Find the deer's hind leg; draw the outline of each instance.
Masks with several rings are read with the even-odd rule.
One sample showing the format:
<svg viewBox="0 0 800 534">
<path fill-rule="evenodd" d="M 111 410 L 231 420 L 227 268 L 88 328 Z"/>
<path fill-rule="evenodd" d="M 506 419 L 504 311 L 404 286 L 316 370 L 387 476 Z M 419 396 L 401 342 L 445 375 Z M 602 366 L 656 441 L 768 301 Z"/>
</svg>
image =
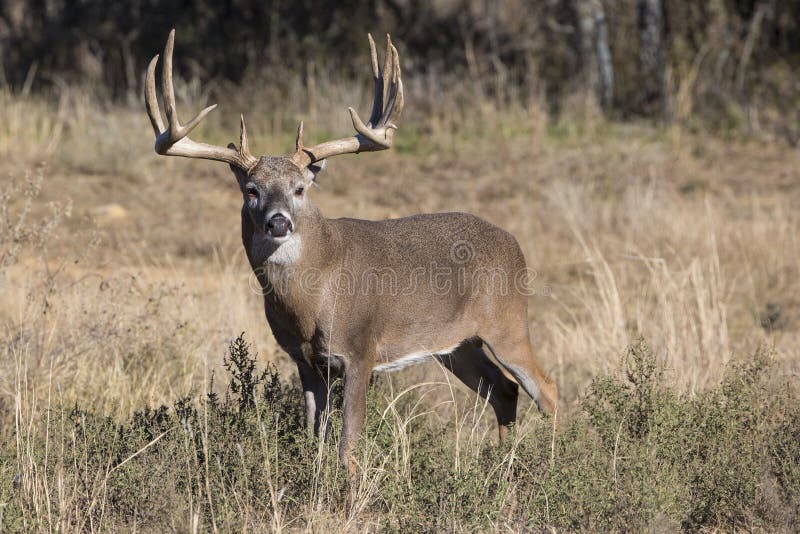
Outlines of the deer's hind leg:
<svg viewBox="0 0 800 534">
<path fill-rule="evenodd" d="M 457 348 L 453 353 L 436 356 L 437 360 L 467 386 L 484 398 L 487 398 L 495 412 L 498 424 L 500 442 L 505 439 L 509 426 L 516 421 L 518 390 L 518 385 L 504 375 L 501 369 L 486 355 L 479 341 L 468 341 Z"/>
<path fill-rule="evenodd" d="M 513 376 L 516 381 L 535 402 L 540 411 L 544 409 L 555 414 L 558 407 L 558 389 L 556 384 L 546 373 L 535 358 L 526 329 L 528 325 L 525 325 L 525 331 L 513 332 L 499 332 L 493 335 L 481 338 L 496 360 Z"/>
</svg>

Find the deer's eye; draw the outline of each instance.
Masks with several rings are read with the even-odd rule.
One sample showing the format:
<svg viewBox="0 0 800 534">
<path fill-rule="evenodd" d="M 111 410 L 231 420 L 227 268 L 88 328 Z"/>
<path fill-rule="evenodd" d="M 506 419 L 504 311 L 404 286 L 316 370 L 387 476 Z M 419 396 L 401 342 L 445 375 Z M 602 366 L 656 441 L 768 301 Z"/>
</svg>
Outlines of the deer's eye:
<svg viewBox="0 0 800 534">
<path fill-rule="evenodd" d="M 300 186 L 295 189 L 295 195 L 299 197 L 300 196 L 302 196 L 304 192 L 304 187 L 302 186 Z"/>
<path fill-rule="evenodd" d="M 255 187 L 251 186 L 247 188 L 246 193 L 249 201 L 250 200 L 254 200 L 258 198 L 258 191 Z"/>
</svg>

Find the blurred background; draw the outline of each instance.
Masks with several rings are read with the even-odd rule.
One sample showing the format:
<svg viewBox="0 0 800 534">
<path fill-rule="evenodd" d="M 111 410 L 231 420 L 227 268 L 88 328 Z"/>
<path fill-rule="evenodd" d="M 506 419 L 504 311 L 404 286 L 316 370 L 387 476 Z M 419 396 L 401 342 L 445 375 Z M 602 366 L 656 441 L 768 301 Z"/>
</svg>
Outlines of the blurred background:
<svg viewBox="0 0 800 534">
<path fill-rule="evenodd" d="M 296 98 L 295 82 L 310 86 L 319 76 L 366 80 L 365 33 L 392 33 L 400 50 L 407 81 L 417 99 L 428 93 L 442 91 L 500 105 L 541 100 L 553 114 L 576 105 L 575 95 L 590 96 L 602 113 L 615 118 L 646 117 L 668 121 L 684 121 L 695 127 L 773 134 L 795 145 L 800 138 L 800 82 L 795 74 L 800 50 L 800 0 L 547 0 L 535 1 L 513 0 L 352 0 L 341 2 L 233 0 L 229 1 L 65 0 L 6 0 L 0 7 L 0 85 L 27 92 L 57 92 L 59 84 L 76 84 L 114 102 L 139 102 L 143 70 L 172 27 L 178 28 L 177 70 L 188 80 L 199 80 L 212 96 L 224 95 L 230 83 L 259 87 L 279 98 Z M 415 101 L 417 112 L 425 109 Z"/>
</svg>

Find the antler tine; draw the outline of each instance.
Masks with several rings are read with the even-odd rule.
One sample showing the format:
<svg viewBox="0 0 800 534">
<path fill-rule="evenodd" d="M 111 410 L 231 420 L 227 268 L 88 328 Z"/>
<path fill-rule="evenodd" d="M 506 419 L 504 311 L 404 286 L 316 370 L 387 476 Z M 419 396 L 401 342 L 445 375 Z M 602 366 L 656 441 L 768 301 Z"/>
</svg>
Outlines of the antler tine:
<svg viewBox="0 0 800 534">
<path fill-rule="evenodd" d="M 358 133 L 360 135 L 367 139 L 375 145 L 379 146 L 382 148 L 389 148 L 390 144 L 386 145 L 385 131 L 384 134 L 384 138 L 381 140 L 380 132 L 372 127 L 364 124 L 357 112 L 354 108 L 350 107 L 348 109 L 351 116 L 352 123 L 354 128 Z"/>
<path fill-rule="evenodd" d="M 399 118 L 403 107 L 403 92 L 398 53 L 387 34 L 386 54 L 382 70 L 380 70 L 374 41 L 369 34 L 370 56 L 375 89 L 372 110 L 368 124 L 364 123 L 354 108 L 348 108 L 354 128 L 358 134 L 353 137 L 329 141 L 310 147 L 302 146 L 302 123 L 298 129 L 298 135 L 296 143 L 296 152 L 291 158 L 299 167 L 304 168 L 310 164 L 336 155 L 389 149 L 392 145 L 394 131 L 397 127 L 395 123 Z"/>
<path fill-rule="evenodd" d="M 242 113 L 240 116 L 240 144 L 239 151 L 241 155 L 250 156 L 249 145 L 244 118 Z"/>
<path fill-rule="evenodd" d="M 297 129 L 296 141 L 295 146 L 296 151 L 300 151 L 304 149 L 303 142 L 303 130 L 304 124 L 301 120 Z"/>
<path fill-rule="evenodd" d="M 395 121 L 398 120 L 402 112 L 404 104 L 404 98 L 403 85 L 401 75 L 401 70 L 398 52 L 393 45 L 392 48 L 394 59 L 395 71 L 394 73 L 395 77 L 396 91 L 395 102 L 393 107 L 393 111 L 389 118 L 389 125 L 396 129 Z"/>
<path fill-rule="evenodd" d="M 372 36 L 368 32 L 368 37 L 370 48 L 371 62 L 374 81 L 374 96 L 373 105 L 369 121 L 369 126 L 377 125 L 382 113 L 383 107 L 383 96 L 384 80 L 379 68 L 376 47 Z"/>
<path fill-rule="evenodd" d="M 169 140 L 175 142 L 187 136 L 216 106 L 216 104 L 209 106 L 202 110 L 192 119 L 185 125 L 181 125 L 178 117 L 172 77 L 173 70 L 172 63 L 174 48 L 175 30 L 171 29 L 165 48 L 162 66 L 162 92 L 169 129 L 170 135 Z"/>
<path fill-rule="evenodd" d="M 391 45 L 386 55 L 391 56 L 392 68 L 388 92 L 388 97 L 384 112 L 380 120 L 382 124 L 389 128 L 396 128 L 393 122 L 400 115 L 403 105 L 402 82 L 400 76 L 399 56 L 394 46 Z"/>
<path fill-rule="evenodd" d="M 155 55 L 152 59 L 148 66 L 145 82 L 145 100 L 147 112 L 154 131 L 157 138 L 164 129 L 164 126 L 158 103 L 155 84 L 155 71 L 159 57 L 159 55 Z"/>
<path fill-rule="evenodd" d="M 171 29 L 165 46 L 162 64 L 162 96 L 164 100 L 165 111 L 170 128 L 170 132 L 173 136 L 178 132 L 172 132 L 173 129 L 177 130 L 180 127 L 177 115 L 173 83 L 172 78 L 172 63 L 174 47 L 175 29 Z M 173 141 L 178 139 L 172 139 Z"/>
<path fill-rule="evenodd" d="M 148 67 L 145 84 L 145 101 L 147 112 L 156 135 L 155 149 L 158 154 L 221 161 L 248 171 L 259 161 L 250 153 L 243 116 L 241 120 L 240 145 L 239 150 L 192 141 L 188 136 L 205 117 L 215 108 L 216 104 L 207 107 L 202 110 L 185 125 L 181 125 L 178 118 L 172 76 L 172 59 L 174 48 L 175 29 L 170 32 L 165 48 L 162 63 L 162 91 L 167 119 L 167 126 L 165 130 L 158 103 L 155 84 L 155 71 L 159 56 L 157 55 L 152 59 Z"/>
<path fill-rule="evenodd" d="M 392 51 L 393 47 L 391 41 L 390 35 L 386 34 L 386 46 L 383 70 L 381 75 L 383 82 L 383 94 L 382 94 L 384 109 L 387 104 L 393 77 L 391 70 L 393 66 Z"/>
</svg>

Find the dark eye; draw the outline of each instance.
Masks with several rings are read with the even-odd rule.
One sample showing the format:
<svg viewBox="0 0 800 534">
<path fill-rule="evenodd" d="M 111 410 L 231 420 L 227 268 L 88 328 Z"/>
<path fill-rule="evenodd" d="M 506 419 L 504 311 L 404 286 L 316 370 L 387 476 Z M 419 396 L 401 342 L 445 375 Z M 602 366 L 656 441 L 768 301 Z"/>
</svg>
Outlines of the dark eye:
<svg viewBox="0 0 800 534">
<path fill-rule="evenodd" d="M 304 187 L 302 186 L 300 186 L 295 189 L 295 195 L 298 196 L 302 196 L 302 195 L 304 192 Z"/>
<path fill-rule="evenodd" d="M 247 188 L 246 192 L 249 200 L 254 200 L 258 198 L 258 191 L 255 187 L 251 186 Z"/>
</svg>

